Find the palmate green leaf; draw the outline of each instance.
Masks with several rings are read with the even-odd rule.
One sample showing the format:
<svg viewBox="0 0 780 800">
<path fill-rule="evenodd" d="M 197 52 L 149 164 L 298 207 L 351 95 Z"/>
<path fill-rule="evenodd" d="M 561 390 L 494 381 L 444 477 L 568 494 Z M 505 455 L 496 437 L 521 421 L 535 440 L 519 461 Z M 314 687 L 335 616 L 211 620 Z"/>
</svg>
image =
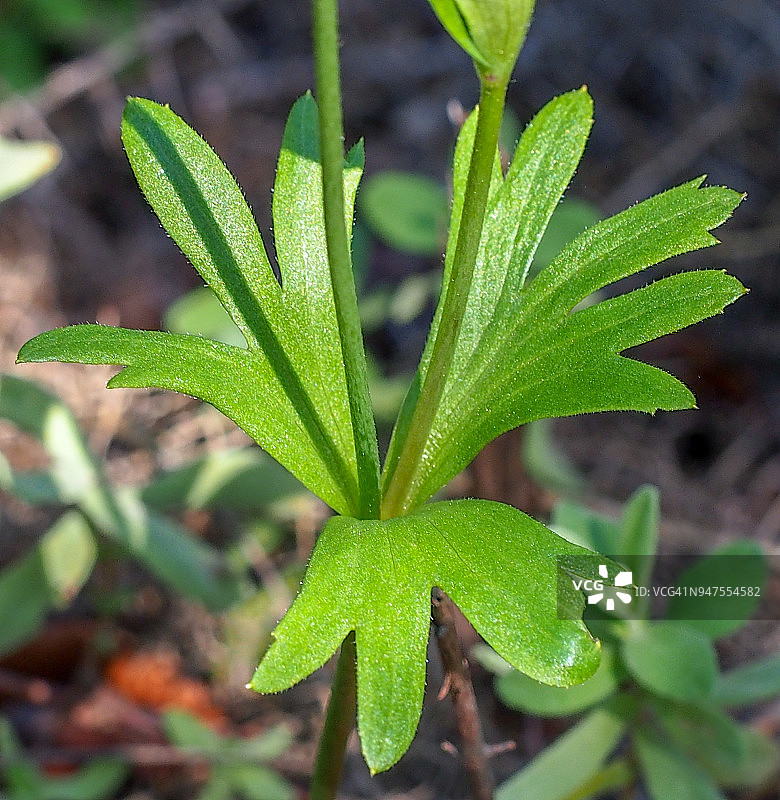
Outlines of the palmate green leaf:
<svg viewBox="0 0 780 800">
<path fill-rule="evenodd" d="M 727 219 L 742 197 L 723 187 L 700 188 L 701 178 L 671 189 L 585 230 L 530 282 L 525 279 L 542 234 L 581 157 L 591 122 L 592 104 L 584 89 L 561 95 L 543 108 L 524 132 L 505 180 L 493 187 L 467 308 L 444 393 L 403 507 L 416 508 L 463 468 L 487 442 L 509 429 L 536 419 L 605 410 L 668 410 L 692 407 L 695 399 L 686 387 L 663 371 L 619 355 L 622 351 L 712 316 L 745 291 L 737 280 L 719 271 L 705 270 L 677 275 L 587 308 L 575 308 L 597 290 L 675 255 L 717 243 L 709 231 Z M 385 486 L 391 481 L 428 364 L 438 320 L 436 316 L 419 371 L 396 426 L 384 476 Z M 452 230 L 457 228 L 468 161 L 470 126 L 464 126 L 455 160 Z"/>
<path fill-rule="evenodd" d="M 140 186 L 164 226 L 220 300 L 246 340 L 246 349 L 197 337 L 87 325 L 75 326 L 42 334 L 21 348 L 19 361 L 55 360 L 124 365 L 125 369 L 109 382 L 109 387 L 156 387 L 179 391 L 209 402 L 236 422 L 266 450 L 339 513 L 351 513 L 357 506 L 355 448 L 329 271 L 323 220 L 316 105 L 308 93 L 294 104 L 285 131 L 274 192 L 273 213 L 276 250 L 282 278 L 281 287 L 273 273 L 257 226 L 237 184 L 211 148 L 169 108 L 138 98 L 128 100 L 123 119 L 123 142 Z M 351 149 L 345 165 L 345 214 L 350 231 L 355 194 L 362 171 L 362 144 Z"/>
<path fill-rule="evenodd" d="M 261 692 L 281 691 L 307 676 L 328 660 L 351 630 L 356 631 L 357 657 L 358 724 L 364 755 L 373 772 L 387 769 L 402 756 L 414 734 L 421 711 L 430 616 L 430 590 L 435 585 L 445 590 L 489 644 L 508 662 L 538 680 L 558 686 L 581 682 L 596 670 L 600 649 L 580 620 L 557 619 L 557 555 L 584 555 L 584 550 L 561 539 L 538 522 L 508 506 L 489 501 L 468 500 L 429 504 L 408 516 L 381 521 L 363 521 L 338 516 L 330 520 L 319 538 L 300 594 L 274 632 L 275 640 L 256 672 L 250 686 Z M 564 600 L 582 609 L 583 599 L 571 585 Z"/>
</svg>

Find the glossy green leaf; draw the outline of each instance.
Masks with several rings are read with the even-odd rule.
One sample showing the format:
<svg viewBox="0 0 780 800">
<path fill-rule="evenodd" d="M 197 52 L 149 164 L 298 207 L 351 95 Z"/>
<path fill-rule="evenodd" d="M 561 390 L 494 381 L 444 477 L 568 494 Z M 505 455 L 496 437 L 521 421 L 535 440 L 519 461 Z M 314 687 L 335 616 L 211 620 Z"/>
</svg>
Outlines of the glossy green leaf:
<svg viewBox="0 0 780 800">
<path fill-rule="evenodd" d="M 375 175 L 365 181 L 359 197 L 359 207 L 366 221 L 376 235 L 396 249 L 416 254 L 435 256 L 440 253 L 446 233 L 448 202 L 445 188 L 439 183 L 418 174 L 386 171 Z"/>
<path fill-rule="evenodd" d="M 780 695 L 780 653 L 775 653 L 763 659 L 755 661 L 739 667 L 718 676 L 715 686 L 714 698 L 716 702 L 725 707 L 735 707 L 744 706 L 760 702 Z"/>
<path fill-rule="evenodd" d="M 685 592 L 671 597 L 666 610 L 668 618 L 682 620 L 713 638 L 720 638 L 739 630 L 750 618 L 761 602 L 761 596 L 768 573 L 768 565 L 762 549 L 755 541 L 743 540 L 730 543 L 703 557 L 681 575 L 675 585 L 683 590 L 694 587 L 750 589 L 754 594 L 741 596 L 722 594 L 718 591 L 711 596 L 693 597 Z"/>
<path fill-rule="evenodd" d="M 644 780 L 651 800 L 672 800 L 672 798 L 685 798 L 685 800 L 727 800 L 704 772 L 678 752 L 662 742 L 646 734 L 640 734 L 634 737 Z"/>
<path fill-rule="evenodd" d="M 621 652 L 623 663 L 640 685 L 657 695 L 685 702 L 698 702 L 712 694 L 717 670 L 716 656 L 710 640 L 701 632 L 681 622 L 642 622 L 634 625 L 623 642 Z"/>
<path fill-rule="evenodd" d="M 156 387 L 179 391 L 209 402 L 235 421 L 267 451 L 335 509 L 345 514 L 358 507 L 355 448 L 329 271 L 323 221 L 316 106 L 308 94 L 295 103 L 287 123 L 278 166 L 273 205 L 275 241 L 283 286 L 275 278 L 252 214 L 232 176 L 209 146 L 169 108 L 139 98 L 128 101 L 123 119 L 123 141 L 137 180 L 164 226 L 209 285 L 246 340 L 246 349 L 192 336 L 84 325 L 44 333 L 22 347 L 19 361 L 57 360 L 124 365 L 125 369 L 109 382 L 109 387 Z M 350 230 L 355 192 L 362 172 L 362 144 L 350 150 L 345 166 L 345 215 Z"/>
<path fill-rule="evenodd" d="M 603 708 L 592 712 L 541 752 L 535 759 L 498 788 L 495 800 L 566 800 L 580 786 L 598 773 L 603 764 L 617 745 L 625 730 L 625 723 L 620 714 L 608 708 Z"/>
<path fill-rule="evenodd" d="M 62 157 L 57 145 L 47 142 L 18 141 L 0 137 L 0 201 L 17 194 L 27 188 L 53 169 Z"/>
<path fill-rule="evenodd" d="M 499 503 L 473 500 L 429 504 L 411 515 L 382 521 L 362 521 L 341 517 L 331 519 L 317 542 L 301 592 L 274 633 L 275 641 L 259 666 L 251 684 L 257 691 L 272 692 L 287 688 L 320 667 L 334 653 L 349 631 L 356 631 L 358 662 L 358 721 L 363 751 L 372 771 L 385 770 L 400 758 L 414 735 L 420 713 L 425 676 L 431 588 L 436 585 L 445 590 L 490 645 L 511 664 L 538 679 L 557 686 L 581 682 L 596 670 L 600 650 L 580 620 L 557 620 L 556 556 L 585 554 L 521 512 Z M 571 586 L 565 601 L 582 609 L 582 598 Z"/>
<path fill-rule="evenodd" d="M 567 687 L 555 687 L 543 684 L 520 672 L 514 671 L 498 677 L 495 683 L 496 693 L 503 703 L 513 708 L 540 716 L 564 716 L 580 712 L 607 698 L 618 689 L 619 675 L 613 652 L 607 647 L 603 645 L 600 665 L 595 673 L 582 683 Z"/>
<path fill-rule="evenodd" d="M 579 310 L 574 308 L 599 289 L 675 255 L 714 244 L 710 230 L 727 219 L 742 196 L 721 186 L 702 189 L 698 179 L 663 193 L 587 229 L 529 283 L 525 279 L 541 236 L 580 158 L 591 123 L 591 103 L 586 91 L 578 90 L 554 99 L 541 111 L 524 132 L 505 180 L 492 192 L 464 320 L 442 398 L 417 469 L 411 480 L 404 506 L 413 509 L 463 469 L 487 442 L 509 429 L 536 419 L 605 410 L 636 410 L 649 412 L 693 407 L 694 399 L 687 387 L 663 371 L 620 355 L 622 351 L 712 316 L 745 292 L 737 280 L 720 271 L 704 270 L 665 278 L 645 287 Z M 427 365 L 437 324 L 436 320 L 418 374 L 400 415 L 389 454 L 384 481 L 390 483 Z M 456 152 L 452 230 L 457 228 L 461 168 Z"/>
</svg>

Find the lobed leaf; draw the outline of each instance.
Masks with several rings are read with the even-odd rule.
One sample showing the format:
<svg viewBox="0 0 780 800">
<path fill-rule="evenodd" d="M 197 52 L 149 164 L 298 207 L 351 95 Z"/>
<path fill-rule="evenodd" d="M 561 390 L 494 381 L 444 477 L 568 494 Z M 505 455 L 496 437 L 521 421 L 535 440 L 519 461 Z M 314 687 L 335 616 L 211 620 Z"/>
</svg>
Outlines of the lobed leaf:
<svg viewBox="0 0 780 800">
<path fill-rule="evenodd" d="M 577 307 L 599 289 L 675 255 L 717 243 L 709 231 L 726 220 L 742 197 L 723 187 L 700 188 L 701 178 L 663 193 L 585 230 L 530 282 L 526 283 L 528 270 L 546 226 L 579 161 L 590 128 L 592 104 L 584 89 L 557 97 L 541 110 L 524 132 L 507 175 L 492 192 L 466 313 L 446 386 L 404 507 L 417 507 L 462 469 L 487 442 L 509 429 L 533 420 L 604 410 L 670 410 L 694 406 L 691 392 L 668 373 L 619 355 L 625 350 L 716 314 L 745 291 L 738 281 L 720 271 L 706 270 L 674 276 L 587 308 Z M 395 430 L 383 479 L 389 484 L 423 380 L 438 323 L 436 317 L 415 383 L 410 391 Z M 458 174 L 470 145 L 464 127 L 455 164 L 455 190 L 451 228 L 456 229 L 459 216 Z"/>
<path fill-rule="evenodd" d="M 580 620 L 557 619 L 557 556 L 586 553 L 520 512 L 499 503 L 473 500 L 430 504 L 407 516 L 381 521 L 335 517 L 328 522 L 317 543 L 300 594 L 274 632 L 275 641 L 260 664 L 250 685 L 260 692 L 285 690 L 324 664 L 351 630 L 356 632 L 358 683 L 358 722 L 364 755 L 373 772 L 389 768 L 405 751 L 414 734 L 420 714 L 424 684 L 431 588 L 436 585 L 446 591 L 489 644 L 509 663 L 540 681 L 559 686 L 581 682 L 596 670 L 600 649 Z M 571 585 L 563 601 L 583 607 L 582 597 Z"/>
<path fill-rule="evenodd" d="M 235 421 L 266 450 L 339 513 L 350 513 L 358 506 L 355 448 L 328 264 L 323 217 L 316 106 L 308 93 L 293 106 L 285 131 L 277 174 L 273 209 L 277 255 L 284 285 L 275 278 L 253 216 L 232 176 L 206 142 L 168 108 L 143 99 L 129 99 L 123 118 L 123 140 L 139 185 L 168 232 L 209 285 L 246 340 L 246 349 L 192 336 L 124 330 L 95 325 L 77 326 L 41 334 L 20 350 L 19 361 L 57 360 L 124 365 L 125 369 L 110 381 L 109 387 L 157 387 L 179 391 L 209 402 Z M 356 189 L 362 172 L 362 144 L 350 150 L 345 166 L 345 213 L 350 230 Z"/>
</svg>

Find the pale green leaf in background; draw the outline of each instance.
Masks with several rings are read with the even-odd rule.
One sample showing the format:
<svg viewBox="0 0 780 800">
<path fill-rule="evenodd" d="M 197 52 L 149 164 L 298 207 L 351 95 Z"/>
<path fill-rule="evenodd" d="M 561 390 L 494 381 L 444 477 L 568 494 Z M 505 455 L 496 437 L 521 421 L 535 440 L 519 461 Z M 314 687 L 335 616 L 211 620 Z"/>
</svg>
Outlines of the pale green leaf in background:
<svg viewBox="0 0 780 800">
<path fill-rule="evenodd" d="M 712 694 L 717 671 L 716 655 L 710 640 L 706 635 L 682 622 L 642 622 L 633 625 L 622 644 L 621 652 L 623 663 L 640 685 L 659 696 L 686 702 L 694 702 L 706 699 Z"/>
<path fill-rule="evenodd" d="M 48 142 L 19 141 L 0 137 L 0 201 L 17 194 L 27 188 L 53 169 L 60 162 L 61 152 L 57 146 Z"/>
<path fill-rule="evenodd" d="M 501 785 L 496 792 L 496 800 L 566 800 L 584 783 L 595 775 L 618 744 L 625 730 L 626 724 L 620 713 L 608 708 L 593 711 L 544 750 L 529 764 Z"/>
</svg>

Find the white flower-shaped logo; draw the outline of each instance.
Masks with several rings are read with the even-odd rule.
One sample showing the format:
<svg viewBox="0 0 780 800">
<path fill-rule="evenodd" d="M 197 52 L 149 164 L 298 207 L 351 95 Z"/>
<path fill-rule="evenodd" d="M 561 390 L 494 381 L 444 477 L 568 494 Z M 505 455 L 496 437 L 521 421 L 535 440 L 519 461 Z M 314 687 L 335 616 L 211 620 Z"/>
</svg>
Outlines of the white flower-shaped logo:
<svg viewBox="0 0 780 800">
<path fill-rule="evenodd" d="M 616 575 L 612 585 L 619 587 L 628 586 L 632 584 L 633 580 L 633 576 L 631 571 L 621 571 Z M 628 592 L 618 590 L 613 593 L 621 602 L 627 605 L 631 603 L 632 599 L 632 595 Z M 588 604 L 596 604 L 603 600 L 605 595 L 604 590 L 588 595 Z M 606 599 L 605 607 L 607 611 L 613 611 L 615 608 L 615 598 L 611 596 Z M 606 580 L 608 579 L 608 571 L 607 566 L 603 564 L 599 566 L 599 575 Z"/>
</svg>

